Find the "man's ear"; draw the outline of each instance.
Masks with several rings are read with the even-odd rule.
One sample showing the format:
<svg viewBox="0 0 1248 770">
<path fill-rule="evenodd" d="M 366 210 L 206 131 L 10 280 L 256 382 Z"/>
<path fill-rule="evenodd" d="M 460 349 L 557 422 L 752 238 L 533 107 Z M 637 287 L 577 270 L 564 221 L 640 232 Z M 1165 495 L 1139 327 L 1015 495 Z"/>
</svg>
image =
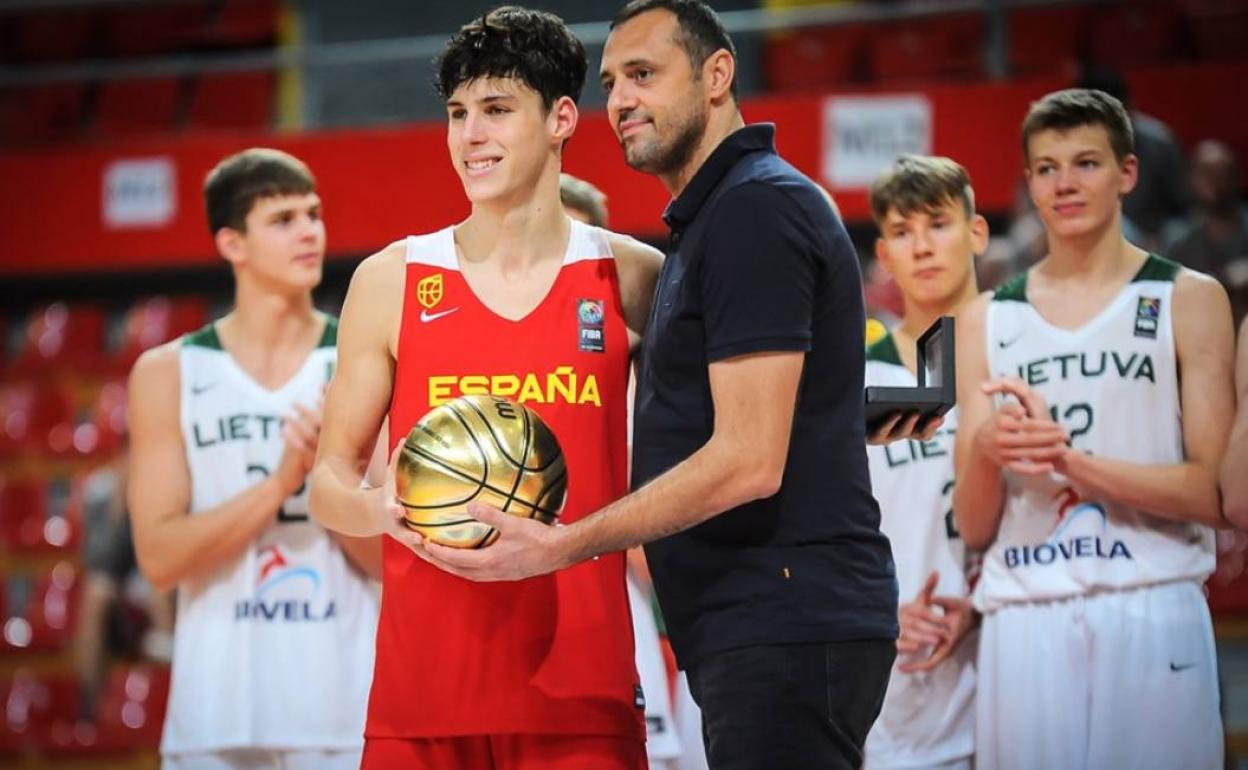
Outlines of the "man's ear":
<svg viewBox="0 0 1248 770">
<path fill-rule="evenodd" d="M 707 83 L 707 92 L 712 103 L 719 103 L 731 97 L 731 88 L 735 75 L 735 59 L 728 50 L 721 48 L 709 56 L 702 66 L 703 81 Z"/>
</svg>

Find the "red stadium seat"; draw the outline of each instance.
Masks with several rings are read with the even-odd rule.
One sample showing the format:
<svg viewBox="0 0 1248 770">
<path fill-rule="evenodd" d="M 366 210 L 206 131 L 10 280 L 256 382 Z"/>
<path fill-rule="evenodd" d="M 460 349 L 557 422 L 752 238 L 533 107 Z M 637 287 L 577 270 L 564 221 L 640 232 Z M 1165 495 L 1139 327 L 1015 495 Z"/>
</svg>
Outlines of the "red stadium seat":
<svg viewBox="0 0 1248 770">
<path fill-rule="evenodd" d="M 275 0 L 226 0 L 216 14 L 208 17 L 197 35 L 200 46 L 208 48 L 255 48 L 272 46 L 277 42 L 278 30 L 279 7 Z"/>
<path fill-rule="evenodd" d="M 89 8 L 59 8 L 61 9 L 30 12 L 14 15 L 8 31 L 10 39 L 0 49 L 5 52 L 0 55 L 3 59 L 16 63 L 48 63 L 69 61 L 90 56 L 93 37 L 98 21 L 99 11 Z"/>
<path fill-rule="evenodd" d="M 101 20 L 101 35 L 108 53 L 113 56 L 125 58 L 139 58 L 175 53 L 186 49 L 199 31 L 205 20 L 205 9 L 201 3 L 171 3 L 163 5 L 146 4 L 131 8 L 127 7 L 109 8 Z"/>
<path fill-rule="evenodd" d="M 73 424 L 69 433 L 61 435 L 53 434 L 49 439 L 66 445 L 60 453 L 80 455 L 100 456 L 119 450 L 124 444 L 126 429 L 127 380 L 123 377 L 103 383 L 84 418 Z"/>
<path fill-rule="evenodd" d="M 1217 59 L 1242 58 L 1248 49 L 1248 6 L 1241 0 L 1188 0 L 1184 4 L 1191 38 L 1196 56 L 1201 59 Z"/>
<path fill-rule="evenodd" d="M 71 551 L 77 546 L 82 527 L 83 488 L 80 480 L 61 477 L 47 479 L 0 480 L 0 542 L 13 552 L 24 553 L 50 553 Z"/>
<path fill-rule="evenodd" d="M 54 369 L 64 369 L 79 372 L 98 369 L 103 363 L 105 316 L 100 308 L 87 305 L 69 305 L 63 302 L 56 302 L 38 310 L 28 318 L 21 347 L 12 367 L 24 373 L 42 372 Z"/>
<path fill-rule="evenodd" d="M 81 724 L 63 718 L 52 725 L 41 744 L 44 752 L 54 757 L 92 756 L 158 749 L 169 689 L 170 674 L 167 667 L 145 663 L 133 664 L 122 663 L 114 666 L 109 673 L 92 724 Z"/>
<path fill-rule="evenodd" d="M 181 79 L 170 78 L 140 79 L 106 82 L 101 88 L 96 118 L 96 128 L 101 134 L 113 136 L 168 131 L 174 129 L 181 92 Z"/>
<path fill-rule="evenodd" d="M 58 433 L 71 430 L 76 416 L 72 394 L 67 387 L 27 380 L 23 380 L 0 386 L 0 457 L 18 455 L 43 455 L 49 453 L 56 442 Z"/>
<path fill-rule="evenodd" d="M 0 90 L 0 143 L 13 145 L 65 141 L 74 137 L 81 131 L 85 86 L 80 83 L 69 83 Z"/>
<path fill-rule="evenodd" d="M 877 79 L 886 81 L 907 80 L 963 79 L 979 78 L 983 75 L 982 52 L 984 44 L 984 21 L 982 13 L 954 15 L 879 24 L 874 27 L 870 58 L 872 71 Z"/>
<path fill-rule="evenodd" d="M 861 60 L 864 54 L 868 28 L 862 25 L 838 25 L 830 27 L 798 29 L 775 34 L 768 40 L 765 57 L 766 78 L 769 87 L 774 90 L 810 90 L 830 87 L 861 79 Z"/>
<path fill-rule="evenodd" d="M 78 708 L 78 691 L 73 681 L 65 678 L 44 678 L 27 669 L 18 669 L 12 677 L 0 680 L 0 703 L 3 707 L 3 717 L 0 723 L 0 749 L 10 754 L 35 747 L 41 740 L 41 736 L 56 722 L 75 718 Z"/>
<path fill-rule="evenodd" d="M 119 374 L 126 374 L 143 351 L 169 341 L 185 333 L 196 330 L 207 321 L 207 312 L 204 302 L 196 297 L 173 300 L 166 297 L 152 297 L 135 303 L 127 311 L 122 321 L 121 338 L 114 357 L 115 369 Z"/>
<path fill-rule="evenodd" d="M 212 129 L 267 128 L 271 125 L 274 113 L 275 76 L 270 72 L 234 73 L 201 76 L 196 84 L 187 122 L 190 127 Z"/>
<path fill-rule="evenodd" d="M 1099 6 L 1090 12 L 1089 25 L 1088 58 L 1091 64 L 1116 68 L 1166 63 L 1175 53 L 1179 42 L 1180 19 L 1176 9 L 1167 3 L 1131 3 Z"/>
<path fill-rule="evenodd" d="M 74 568 L 69 562 L 61 561 L 47 574 L 40 576 L 25 574 L 10 574 L 6 582 L 8 607 L 3 627 L 3 637 L 0 650 L 15 652 L 65 650 L 72 640 L 78 595 L 78 579 Z"/>
<path fill-rule="evenodd" d="M 1051 7 L 1014 8 L 1009 11 L 1008 20 L 1009 62 L 1011 74 L 1023 76 L 1045 74 L 1064 75 L 1073 79 L 1085 39 L 1088 17 L 1088 9 L 1075 5 L 1060 5 Z"/>
</svg>

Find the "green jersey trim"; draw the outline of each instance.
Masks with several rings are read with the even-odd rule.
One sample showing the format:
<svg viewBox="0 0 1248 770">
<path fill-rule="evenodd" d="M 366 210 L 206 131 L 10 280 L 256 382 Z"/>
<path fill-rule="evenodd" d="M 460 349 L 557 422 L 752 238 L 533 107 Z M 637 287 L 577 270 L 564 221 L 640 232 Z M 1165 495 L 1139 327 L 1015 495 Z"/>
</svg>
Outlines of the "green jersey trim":
<svg viewBox="0 0 1248 770">
<path fill-rule="evenodd" d="M 1150 253 L 1132 281 L 1133 283 L 1145 281 L 1174 282 L 1182 269 L 1182 265 L 1159 255 Z"/>
<path fill-rule="evenodd" d="M 195 331 L 184 335 L 182 343 L 184 347 L 199 347 L 208 349 L 221 351 L 223 348 L 215 327 L 215 323 L 212 322 Z"/>
<path fill-rule="evenodd" d="M 321 338 L 317 346 L 319 348 L 335 347 L 338 333 L 338 319 L 331 315 L 327 315 L 325 328 Z"/>
<path fill-rule="evenodd" d="M 999 286 L 994 292 L 993 301 L 1008 301 L 1027 302 L 1026 295 L 1026 288 L 1028 272 L 1024 271 Z"/>
<path fill-rule="evenodd" d="M 867 360 L 900 366 L 904 366 L 902 361 L 892 333 L 890 332 L 867 348 L 866 355 Z"/>
</svg>

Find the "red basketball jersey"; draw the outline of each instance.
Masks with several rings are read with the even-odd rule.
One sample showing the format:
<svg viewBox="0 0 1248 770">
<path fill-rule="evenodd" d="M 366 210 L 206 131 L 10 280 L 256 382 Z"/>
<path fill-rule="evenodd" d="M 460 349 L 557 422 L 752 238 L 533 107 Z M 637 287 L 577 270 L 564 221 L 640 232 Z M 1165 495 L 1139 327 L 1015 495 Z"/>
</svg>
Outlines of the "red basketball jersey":
<svg viewBox="0 0 1248 770">
<path fill-rule="evenodd" d="M 474 583 L 438 570 L 387 537 L 384 546 L 384 582 L 375 671 L 366 730 L 367 737 L 426 737 L 510 733 L 564 733 L 620 735 L 642 739 L 645 735 L 622 553 L 608 554 L 552 575 L 505 583 Z M 477 299 L 459 271 L 451 228 L 408 239 L 405 295 L 390 418 L 389 446 L 394 446 L 430 408 L 460 395 L 491 393 L 516 400 L 538 412 L 556 434 L 566 458 L 569 488 L 560 521 L 571 523 L 626 493 L 626 394 L 629 359 L 627 332 L 621 313 L 616 267 L 605 232 L 573 221 L 567 253 L 556 280 L 539 306 L 519 322 L 501 318 Z"/>
</svg>

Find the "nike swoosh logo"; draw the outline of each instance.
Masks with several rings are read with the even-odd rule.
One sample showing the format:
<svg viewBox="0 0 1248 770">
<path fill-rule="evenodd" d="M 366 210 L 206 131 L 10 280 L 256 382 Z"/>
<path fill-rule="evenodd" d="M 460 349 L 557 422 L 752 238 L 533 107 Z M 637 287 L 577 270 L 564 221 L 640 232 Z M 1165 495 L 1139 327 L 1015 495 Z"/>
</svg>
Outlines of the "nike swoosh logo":
<svg viewBox="0 0 1248 770">
<path fill-rule="evenodd" d="M 1024 334 L 1020 333 L 1013 338 L 1009 340 L 1002 340 L 998 341 L 998 345 L 1000 349 L 1005 349 L 1011 346 L 1021 339 Z"/>
<path fill-rule="evenodd" d="M 425 323 L 428 323 L 453 313 L 460 309 L 458 306 L 449 310 L 436 313 L 430 313 L 426 310 L 422 310 L 420 317 L 420 320 Z"/>
<path fill-rule="evenodd" d="M 204 385 L 191 385 L 191 395 L 199 395 L 217 386 L 220 382 L 214 382 Z"/>
<path fill-rule="evenodd" d="M 1197 665 L 1196 663 L 1178 664 L 1174 662 L 1170 662 L 1170 670 L 1174 672 L 1178 672 L 1193 668 Z"/>
</svg>

